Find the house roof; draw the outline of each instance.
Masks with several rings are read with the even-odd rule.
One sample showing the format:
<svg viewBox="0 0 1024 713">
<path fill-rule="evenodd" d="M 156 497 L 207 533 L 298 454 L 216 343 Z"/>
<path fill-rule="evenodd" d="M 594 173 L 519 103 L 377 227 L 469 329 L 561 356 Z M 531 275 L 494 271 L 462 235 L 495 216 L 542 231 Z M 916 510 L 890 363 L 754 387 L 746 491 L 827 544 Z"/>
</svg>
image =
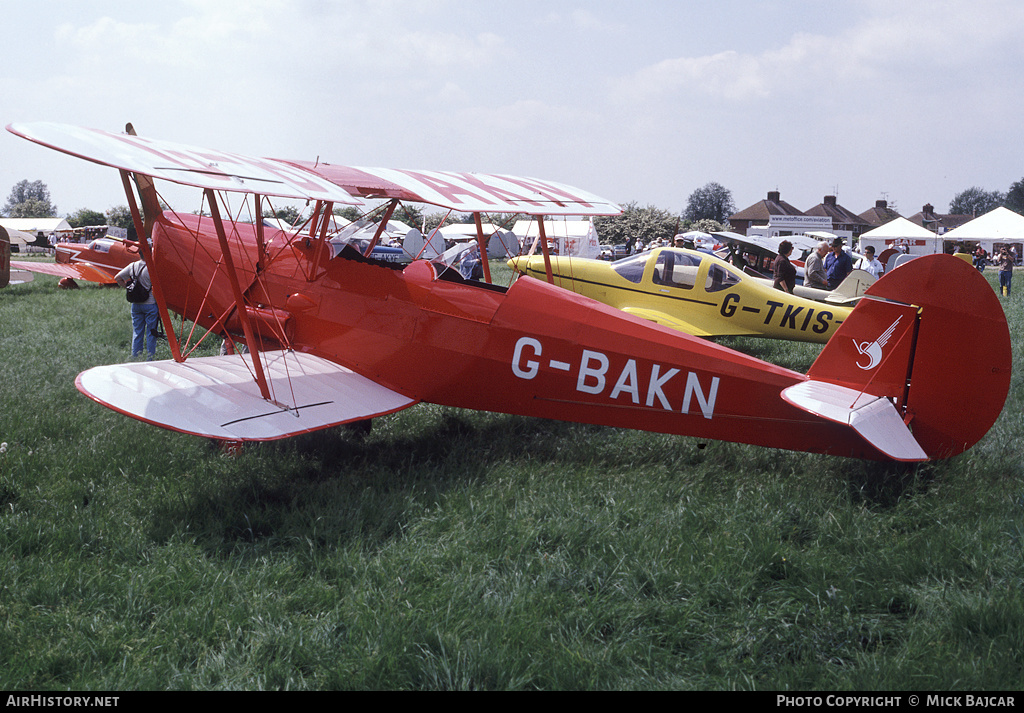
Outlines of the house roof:
<svg viewBox="0 0 1024 713">
<path fill-rule="evenodd" d="M 844 225 L 870 227 L 869 223 L 847 209 L 837 203 L 835 196 L 825 196 L 822 203 L 806 211 L 806 215 L 813 216 L 826 216 L 832 218 L 834 226 Z"/>
<path fill-rule="evenodd" d="M 860 214 L 859 217 L 871 226 L 879 226 L 901 217 L 898 212 L 888 207 L 887 200 L 877 200 L 874 207 Z"/>
<path fill-rule="evenodd" d="M 934 208 L 930 203 L 922 207 L 922 211 L 908 218 L 908 220 L 916 224 L 937 232 L 941 228 L 948 230 L 952 230 L 974 219 L 973 215 L 939 214 L 935 213 Z"/>
<path fill-rule="evenodd" d="M 781 200 L 779 191 L 772 191 L 767 194 L 767 198 L 731 216 L 729 220 L 743 221 L 747 220 L 754 221 L 767 221 L 771 215 L 805 215 L 802 211 Z"/>
</svg>

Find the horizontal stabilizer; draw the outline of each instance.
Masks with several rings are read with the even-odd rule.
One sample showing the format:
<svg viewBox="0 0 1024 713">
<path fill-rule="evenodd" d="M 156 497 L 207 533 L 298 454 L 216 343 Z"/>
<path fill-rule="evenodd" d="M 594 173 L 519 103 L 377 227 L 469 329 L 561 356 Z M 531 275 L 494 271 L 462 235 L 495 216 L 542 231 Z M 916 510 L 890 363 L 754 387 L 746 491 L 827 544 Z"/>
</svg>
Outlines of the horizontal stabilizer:
<svg viewBox="0 0 1024 713">
<path fill-rule="evenodd" d="M 876 280 L 874 276 L 862 269 L 856 269 L 851 272 L 837 288 L 828 294 L 824 301 L 835 304 L 848 305 L 856 304 Z"/>
<path fill-rule="evenodd" d="M 889 399 L 868 394 L 842 386 L 811 380 L 790 387 L 782 391 L 783 398 L 789 403 L 810 413 L 851 427 L 874 447 L 894 460 L 907 461 L 928 461 L 928 456 L 918 443 Z"/>
<path fill-rule="evenodd" d="M 252 374 L 251 355 L 241 354 L 190 359 L 180 363 L 172 360 L 99 366 L 80 373 L 75 383 L 79 390 L 94 400 L 114 410 L 152 424 L 180 432 L 222 440 L 273 440 L 394 412 L 416 404 L 413 400 L 328 360 L 309 354 L 276 350 L 260 354 L 274 402 L 264 400 Z"/>
</svg>

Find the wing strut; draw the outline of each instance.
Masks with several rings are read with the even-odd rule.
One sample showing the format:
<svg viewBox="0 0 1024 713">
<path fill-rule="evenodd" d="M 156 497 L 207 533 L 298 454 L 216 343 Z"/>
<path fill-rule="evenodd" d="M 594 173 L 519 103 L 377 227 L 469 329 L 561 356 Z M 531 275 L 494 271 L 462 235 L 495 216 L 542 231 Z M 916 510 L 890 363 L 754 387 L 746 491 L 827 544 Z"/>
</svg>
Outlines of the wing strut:
<svg viewBox="0 0 1024 713">
<path fill-rule="evenodd" d="M 259 348 L 253 332 L 246 308 L 243 295 L 233 263 L 233 259 L 220 213 L 216 195 L 213 189 L 205 188 L 205 192 L 213 221 L 215 225 L 229 282 L 231 286 L 235 301 L 238 315 L 252 359 L 256 380 L 263 398 L 269 401 L 273 401 L 259 354 Z"/>
<path fill-rule="evenodd" d="M 544 220 L 544 216 L 538 215 L 537 219 L 539 230 L 539 237 L 542 253 L 544 260 L 546 275 L 548 283 L 554 284 L 553 273 L 550 258 L 550 253 L 548 247 Z"/>
<path fill-rule="evenodd" d="M 150 197 L 146 195 L 146 189 L 153 190 L 152 180 L 147 176 L 140 175 L 136 176 L 147 213 L 148 223 L 144 223 L 132 190 L 129 171 L 119 170 L 132 217 L 139 240 L 140 249 L 147 265 L 154 265 L 152 248 L 150 244 L 152 221 L 156 218 L 152 213 L 153 208 L 148 203 L 156 201 L 155 196 Z M 150 270 L 151 286 L 174 362 L 183 362 L 179 341 L 163 295 L 161 283 L 157 276 L 158 270 Z M 142 183 L 143 180 L 148 181 L 148 186 Z M 159 213 L 159 203 L 155 204 Z"/>
<path fill-rule="evenodd" d="M 323 254 L 326 249 L 326 237 L 333 212 L 333 202 L 327 202 L 317 201 L 310 227 L 310 238 L 316 238 L 316 233 L 319 228 L 319 237 L 314 246 L 313 258 L 308 277 L 310 281 L 314 280 L 319 270 Z"/>
<path fill-rule="evenodd" d="M 386 210 L 371 240 L 363 253 L 364 257 L 369 257 L 378 244 L 381 236 L 385 230 L 392 216 L 400 201 L 397 199 L 390 201 Z"/>
<path fill-rule="evenodd" d="M 480 212 L 474 212 L 474 220 L 477 232 L 477 239 L 479 248 L 479 252 L 484 274 L 484 278 L 487 283 L 492 283 L 489 264 L 486 241 L 483 230 L 482 221 Z"/>
</svg>

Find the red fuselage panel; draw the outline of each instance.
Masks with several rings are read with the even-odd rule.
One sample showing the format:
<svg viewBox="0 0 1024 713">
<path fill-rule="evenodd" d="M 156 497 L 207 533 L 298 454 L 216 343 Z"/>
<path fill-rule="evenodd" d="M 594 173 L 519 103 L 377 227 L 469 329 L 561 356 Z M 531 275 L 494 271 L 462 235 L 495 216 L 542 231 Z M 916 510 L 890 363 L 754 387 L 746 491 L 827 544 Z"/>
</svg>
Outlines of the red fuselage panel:
<svg viewBox="0 0 1024 713">
<path fill-rule="evenodd" d="M 299 240 L 276 251 L 269 235 L 271 259 L 260 280 L 254 282 L 254 235 L 239 235 L 231 243 L 239 279 L 249 302 L 264 306 L 301 305 L 292 312 L 292 348 L 333 360 L 411 398 L 451 406 L 735 441 L 782 448 L 873 458 L 878 452 L 851 431 L 789 405 L 779 397 L 780 390 L 804 380 L 805 376 L 626 314 L 571 292 L 523 277 L 505 292 L 458 280 L 436 279 L 433 265 L 415 261 L 403 271 L 366 261 L 340 257 L 325 261 L 313 280 L 306 275 L 314 247 Z M 232 308 L 228 280 L 216 279 L 219 267 L 213 259 L 191 260 L 191 254 L 216 256 L 216 238 L 164 218 L 155 231 L 156 259 L 169 308 L 207 325 Z"/>
</svg>

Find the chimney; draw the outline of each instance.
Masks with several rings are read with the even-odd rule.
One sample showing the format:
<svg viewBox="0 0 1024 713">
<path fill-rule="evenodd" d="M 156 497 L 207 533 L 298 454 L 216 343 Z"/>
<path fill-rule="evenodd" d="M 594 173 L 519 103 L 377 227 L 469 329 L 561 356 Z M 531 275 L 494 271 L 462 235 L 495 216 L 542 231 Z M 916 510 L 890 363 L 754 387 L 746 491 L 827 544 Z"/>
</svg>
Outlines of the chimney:
<svg viewBox="0 0 1024 713">
<path fill-rule="evenodd" d="M 824 204 L 827 206 L 836 206 L 837 202 L 836 196 L 824 196 Z"/>
<path fill-rule="evenodd" d="M 767 195 L 767 201 L 777 202 L 776 203 L 780 201 L 780 191 L 770 191 Z"/>
<path fill-rule="evenodd" d="M 887 209 L 887 201 L 885 200 L 876 200 L 875 208 L 880 209 L 884 210 Z"/>
</svg>

